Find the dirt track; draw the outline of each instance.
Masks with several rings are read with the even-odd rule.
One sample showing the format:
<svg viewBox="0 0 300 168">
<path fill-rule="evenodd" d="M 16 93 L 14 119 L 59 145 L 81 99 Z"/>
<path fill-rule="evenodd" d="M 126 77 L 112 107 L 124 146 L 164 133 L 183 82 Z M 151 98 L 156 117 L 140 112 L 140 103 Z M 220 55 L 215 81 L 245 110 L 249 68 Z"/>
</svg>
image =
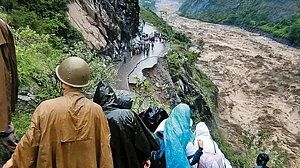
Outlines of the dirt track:
<svg viewBox="0 0 300 168">
<path fill-rule="evenodd" d="M 176 14 L 179 5 L 173 2 L 164 1 L 158 4 L 158 10 L 163 10 L 168 11 L 167 16 L 163 16 L 168 23 L 175 28 L 185 32 L 192 40 L 196 46 L 200 39 L 204 39 L 205 45 L 198 63 L 199 68 L 208 74 L 219 89 L 219 124 L 229 144 L 238 148 L 241 147 L 240 136 L 241 129 L 253 132 L 260 130 L 264 130 L 272 135 L 267 139 L 271 140 L 273 145 L 278 145 L 287 150 L 290 156 L 290 167 L 298 167 L 300 163 L 300 70 L 299 66 L 300 50 L 278 43 L 254 33 L 249 32 L 235 27 L 229 26 L 206 23 L 181 17 Z"/>
</svg>

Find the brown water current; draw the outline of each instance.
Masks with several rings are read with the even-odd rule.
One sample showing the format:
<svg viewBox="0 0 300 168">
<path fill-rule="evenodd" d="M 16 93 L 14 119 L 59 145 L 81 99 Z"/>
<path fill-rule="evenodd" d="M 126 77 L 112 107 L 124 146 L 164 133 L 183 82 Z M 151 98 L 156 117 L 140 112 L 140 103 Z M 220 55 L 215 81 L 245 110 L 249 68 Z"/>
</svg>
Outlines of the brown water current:
<svg viewBox="0 0 300 168">
<path fill-rule="evenodd" d="M 207 23 L 178 16 L 177 11 L 180 5 L 176 2 L 164 1 L 157 4 L 157 11 L 167 11 L 167 15 L 163 15 L 163 18 L 174 28 L 182 31 L 190 37 L 195 46 L 202 38 L 205 44 L 198 61 L 197 66 L 209 76 L 219 89 L 218 111 L 217 122 L 227 142 L 238 151 L 242 148 L 241 139 L 241 130 L 246 130 L 254 133 L 261 129 L 271 135 L 266 138 L 272 142 L 270 146 L 278 146 L 287 151 L 290 159 L 289 167 L 298 167 L 300 164 L 300 79 L 300 50 L 279 43 L 255 33 L 252 33 L 236 27 L 230 26 Z"/>
</svg>

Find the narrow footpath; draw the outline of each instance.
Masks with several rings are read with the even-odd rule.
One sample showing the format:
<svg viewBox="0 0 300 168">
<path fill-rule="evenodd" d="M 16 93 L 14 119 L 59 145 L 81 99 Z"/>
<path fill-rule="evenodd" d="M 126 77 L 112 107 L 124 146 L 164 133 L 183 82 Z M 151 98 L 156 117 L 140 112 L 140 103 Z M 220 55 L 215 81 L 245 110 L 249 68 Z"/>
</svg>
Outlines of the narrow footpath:
<svg viewBox="0 0 300 168">
<path fill-rule="evenodd" d="M 121 90 L 125 90 L 130 91 L 129 84 L 135 84 L 135 81 L 136 82 L 134 78 L 135 76 L 142 80 L 146 79 L 145 78 L 142 73 L 142 70 L 146 68 L 152 68 L 155 64 L 156 66 L 159 57 L 162 56 L 164 52 L 167 48 L 167 43 L 166 46 L 158 40 L 156 39 L 154 43 L 154 45 L 153 50 L 151 47 L 148 55 L 143 52 L 137 55 L 133 55 L 131 59 L 130 55 L 126 57 L 126 64 L 124 60 L 123 61 L 118 69 L 118 78 L 119 80 L 116 85 L 116 89 Z M 151 34 L 152 32 L 156 31 L 156 29 L 150 25 L 146 24 L 143 30 L 143 32 L 147 34 Z"/>
</svg>

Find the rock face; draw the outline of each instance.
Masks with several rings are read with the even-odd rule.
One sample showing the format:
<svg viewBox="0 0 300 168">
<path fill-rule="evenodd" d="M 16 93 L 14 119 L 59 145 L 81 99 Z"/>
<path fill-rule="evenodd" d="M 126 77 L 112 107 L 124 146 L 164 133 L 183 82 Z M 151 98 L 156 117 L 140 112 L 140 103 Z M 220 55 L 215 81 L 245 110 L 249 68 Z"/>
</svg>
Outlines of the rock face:
<svg viewBox="0 0 300 168">
<path fill-rule="evenodd" d="M 125 47 L 138 31 L 139 21 L 139 7 L 138 0 L 80 0 L 68 4 L 69 12 L 68 11 L 69 18 L 73 26 L 77 28 L 83 35 L 86 40 L 90 42 L 91 46 L 97 50 L 106 51 L 109 53 L 118 54 L 121 47 Z"/>
<path fill-rule="evenodd" d="M 222 17 L 231 15 L 233 16 L 238 13 L 241 14 L 243 13 L 245 17 L 250 14 L 258 19 L 273 21 L 281 20 L 286 18 L 291 15 L 297 14 L 300 5 L 300 1 L 290 0 L 271 0 L 273 1 L 267 0 L 209 0 L 187 0 L 181 5 L 180 12 L 185 16 L 195 17 L 199 18 L 204 17 L 208 17 L 212 15 L 216 15 L 220 16 L 221 21 Z"/>
<path fill-rule="evenodd" d="M 200 122 L 200 119 L 208 125 L 210 129 L 212 129 L 215 121 L 214 117 L 214 113 L 216 110 L 217 98 L 218 90 L 216 86 L 212 82 L 203 72 L 194 65 L 194 62 L 187 61 L 190 53 L 185 52 L 183 48 L 183 52 L 172 51 L 169 56 L 175 58 L 177 59 L 169 59 L 168 64 L 168 69 L 174 85 L 176 92 L 183 103 L 189 104 L 192 110 L 191 116 L 195 123 Z"/>
</svg>

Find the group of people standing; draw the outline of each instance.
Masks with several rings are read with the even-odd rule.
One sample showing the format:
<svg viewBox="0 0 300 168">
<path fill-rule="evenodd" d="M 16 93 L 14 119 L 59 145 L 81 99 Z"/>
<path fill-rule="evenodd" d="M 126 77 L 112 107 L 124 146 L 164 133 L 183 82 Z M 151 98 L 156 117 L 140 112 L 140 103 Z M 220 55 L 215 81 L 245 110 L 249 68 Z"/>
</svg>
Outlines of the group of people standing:
<svg viewBox="0 0 300 168">
<path fill-rule="evenodd" d="M 131 56 L 136 55 L 143 53 L 145 55 L 149 55 L 149 53 L 150 49 L 154 49 L 155 38 L 156 37 L 152 36 L 150 38 L 148 34 L 144 34 L 146 35 L 141 36 L 141 41 L 138 42 L 138 43 L 131 47 Z"/>
<path fill-rule="evenodd" d="M 204 168 L 209 166 L 201 163 L 201 158 L 210 159 L 212 155 L 218 155 L 220 160 L 211 161 L 211 167 L 232 167 L 228 161 L 211 138 L 205 123 L 198 123 L 194 134 L 191 130 L 192 121 L 190 117 L 190 107 L 182 103 L 178 104 L 172 111 L 169 117 L 160 123 L 154 133 L 150 131 L 136 113 L 131 111 L 131 104 L 117 97 L 112 88 L 100 82 L 94 97 L 93 102 L 85 97 L 82 88 L 89 84 L 90 72 L 88 64 L 82 59 L 78 57 L 70 57 L 61 62 L 55 69 L 56 75 L 60 81 L 63 96 L 42 102 L 33 113 L 31 122 L 25 134 L 18 143 L 15 139 L 11 116 L 15 108 L 18 87 L 16 59 L 13 36 L 7 24 L 0 18 L 0 95 L 0 141 L 11 155 L 11 157 L 2 168 L 18 167 L 23 168 L 35 167 L 48 168 L 54 167 L 63 168 L 80 168 L 84 167 L 97 168 L 145 168 L 154 167 L 151 162 L 155 163 L 158 158 L 165 158 L 165 168 L 181 168 L 195 166 Z"/>
<path fill-rule="evenodd" d="M 145 54 L 143 55 L 149 55 L 149 53 L 150 49 L 154 49 L 155 42 L 158 37 L 159 41 L 160 42 L 164 44 L 164 47 L 167 40 L 166 36 L 156 31 L 152 32 L 149 34 L 143 32 L 143 29 L 145 26 L 146 25 L 144 20 L 143 20 L 140 25 L 140 29 L 138 35 L 135 42 L 134 42 L 130 48 L 130 52 L 131 58 L 133 55 L 137 55 L 143 53 Z"/>
</svg>

